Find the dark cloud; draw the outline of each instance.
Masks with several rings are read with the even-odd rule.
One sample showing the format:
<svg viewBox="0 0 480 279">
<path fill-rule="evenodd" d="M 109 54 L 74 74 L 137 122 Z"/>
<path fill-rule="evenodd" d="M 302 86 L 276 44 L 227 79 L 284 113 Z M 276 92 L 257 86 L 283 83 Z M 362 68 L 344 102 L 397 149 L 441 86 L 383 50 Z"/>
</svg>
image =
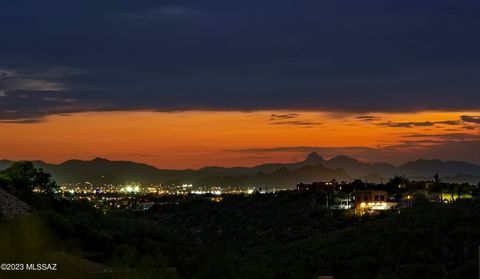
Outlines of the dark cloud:
<svg viewBox="0 0 480 279">
<path fill-rule="evenodd" d="M 462 118 L 461 119 L 465 122 L 473 123 L 478 124 L 480 124 L 480 116 L 470 116 L 464 115 L 460 117 Z"/>
<path fill-rule="evenodd" d="M 271 114 L 270 116 L 270 120 L 274 121 L 279 120 L 291 119 L 298 118 L 300 115 L 296 113 L 290 113 L 286 114 Z"/>
<path fill-rule="evenodd" d="M 301 126 L 307 128 L 315 126 L 322 125 L 322 123 L 321 122 L 303 119 L 298 119 L 302 117 L 300 114 L 296 113 L 289 113 L 287 114 L 271 114 L 269 119 L 271 124 L 274 125 L 282 125 Z"/>
<path fill-rule="evenodd" d="M 63 98 L 77 100 L 77 107 L 86 110 L 122 110 L 145 109 L 168 111 L 186 109 L 254 110 L 259 109 L 318 110 L 357 112 L 397 112 L 423 110 L 478 110 L 480 102 L 478 74 L 480 70 L 480 38 L 477 34 L 480 27 L 480 2 L 471 0 L 446 1 L 440 0 L 426 4 L 416 0 L 392 1 L 369 0 L 360 2 L 352 0 L 324 1 L 219 1 L 130 1 L 100 2 L 96 0 L 47 1 L 19 0 L 2 3 L 0 23 L 3 28 L 0 49 L 0 67 L 9 78 L 0 78 L 0 119 L 5 119 L 4 110 L 16 110 L 24 112 L 19 117 L 37 118 L 52 112 L 68 112 L 75 110 L 61 102 L 45 102 L 40 98 L 26 104 L 17 98 L 5 98 L 13 94 L 31 95 L 30 91 L 61 92 Z M 33 74 L 20 74 L 22 69 L 34 69 Z"/>
<path fill-rule="evenodd" d="M 52 79 L 48 79 L 45 74 L 45 76 L 39 73 L 35 73 L 15 70 L 9 69 L 0 69 L 0 90 L 2 93 L 3 98 L 11 92 L 20 91 L 44 91 L 55 92 L 64 91 L 68 88 L 61 82 Z"/>
<path fill-rule="evenodd" d="M 375 116 L 365 115 L 361 115 L 363 116 L 358 116 L 356 117 L 358 120 L 366 122 L 377 121 L 381 120 L 381 117 Z"/>
<path fill-rule="evenodd" d="M 296 126 L 311 127 L 321 125 L 323 124 L 320 122 L 311 121 L 305 120 L 296 120 L 294 121 L 281 121 L 273 122 L 270 124 L 277 125 L 291 125 Z"/>
<path fill-rule="evenodd" d="M 76 99 L 68 98 L 49 97 L 44 97 L 43 100 L 48 101 L 62 103 L 72 103 L 77 101 Z"/>
<path fill-rule="evenodd" d="M 0 123 L 15 124 L 30 124 L 42 122 L 42 120 L 38 118 L 29 118 L 31 119 L 25 118 L 27 119 L 21 118 L 17 118 L 13 119 L 2 119 L 1 118 Z"/>
<path fill-rule="evenodd" d="M 447 133 L 443 134 L 414 134 L 404 135 L 401 137 L 408 138 L 434 138 L 449 142 L 454 141 L 465 141 L 480 140 L 480 135 L 464 133 Z"/>
<path fill-rule="evenodd" d="M 242 153 L 275 153 L 292 152 L 307 153 L 314 152 L 318 152 L 323 154 L 327 153 L 328 154 L 334 153 L 335 154 L 342 154 L 346 151 L 350 153 L 351 152 L 359 152 L 368 151 L 374 148 L 354 146 L 346 147 L 329 147 L 307 146 L 294 146 L 292 147 L 283 147 L 261 148 L 250 148 L 244 149 L 226 150 L 226 151 Z"/>
<path fill-rule="evenodd" d="M 459 121 L 452 120 L 449 120 L 445 121 L 436 121 L 410 122 L 386 122 L 377 124 L 377 125 L 398 128 L 404 128 L 423 127 L 429 127 L 437 125 L 450 125 L 454 126 L 463 124 Z"/>
</svg>

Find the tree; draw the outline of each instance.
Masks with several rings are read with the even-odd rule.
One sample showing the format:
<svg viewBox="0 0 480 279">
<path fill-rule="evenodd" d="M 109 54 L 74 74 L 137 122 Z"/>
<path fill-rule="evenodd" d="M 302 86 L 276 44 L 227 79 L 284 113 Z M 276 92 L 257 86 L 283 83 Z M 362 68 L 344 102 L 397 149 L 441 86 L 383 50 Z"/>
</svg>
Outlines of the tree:
<svg viewBox="0 0 480 279">
<path fill-rule="evenodd" d="M 434 180 L 435 184 L 439 184 L 440 182 L 439 175 L 437 172 L 434 176 Z"/>
<path fill-rule="evenodd" d="M 20 195 L 33 191 L 33 181 L 36 171 L 32 163 L 27 161 L 20 161 L 18 162 L 14 162 L 11 166 L 6 169 L 2 171 L 2 175 L 8 179 L 9 183 L 9 188 L 8 186 L 9 191 L 15 194 L 22 194 Z"/>
<path fill-rule="evenodd" d="M 351 185 L 354 190 L 358 190 L 365 189 L 366 187 L 366 183 L 363 181 L 359 179 L 355 179 L 351 184 Z"/>
<path fill-rule="evenodd" d="M 1 172 L 0 173 L 0 188 L 1 188 L 5 189 L 9 187 L 10 183 L 10 179 L 6 175 Z"/>
<path fill-rule="evenodd" d="M 8 191 L 18 195 L 23 196 L 32 192 L 36 188 L 48 195 L 52 195 L 56 191 L 58 187 L 52 179 L 50 174 L 45 172 L 41 169 L 36 169 L 32 163 L 27 161 L 20 161 L 14 163 L 6 169 L 0 172 L 0 185 L 7 189 Z"/>
<path fill-rule="evenodd" d="M 48 195 L 52 195 L 58 190 L 58 186 L 54 180 L 52 180 L 52 176 L 48 173 L 44 171 L 42 170 L 44 169 L 38 169 L 35 174 L 33 182 L 34 187 L 38 187 L 41 191 Z"/>
</svg>

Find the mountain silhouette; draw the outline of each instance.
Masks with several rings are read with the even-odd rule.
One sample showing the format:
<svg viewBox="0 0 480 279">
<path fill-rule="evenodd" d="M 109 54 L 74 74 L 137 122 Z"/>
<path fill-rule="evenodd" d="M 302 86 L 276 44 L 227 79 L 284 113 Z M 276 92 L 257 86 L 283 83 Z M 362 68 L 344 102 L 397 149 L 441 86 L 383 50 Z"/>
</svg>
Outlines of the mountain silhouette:
<svg viewBox="0 0 480 279">
<path fill-rule="evenodd" d="M 454 161 L 427 160 L 421 159 L 403 164 L 398 167 L 387 163 L 368 163 L 346 156 L 339 156 L 326 160 L 313 151 L 302 161 L 291 163 L 274 163 L 264 164 L 252 167 L 207 167 L 196 170 L 189 169 L 179 170 L 159 169 L 150 165 L 128 161 L 113 161 L 101 158 L 96 158 L 90 161 L 78 160 L 71 160 L 58 164 L 50 164 L 40 161 L 34 161 L 34 165 L 49 172 L 58 183 L 80 183 L 88 181 L 93 183 L 112 184 L 122 184 L 130 182 L 139 182 L 149 184 L 169 183 L 173 181 L 180 183 L 194 183 L 198 185 L 206 185 L 235 186 L 239 185 L 280 186 L 293 187 L 300 182 L 327 181 L 333 179 L 340 181 L 350 181 L 357 178 L 376 183 L 384 182 L 394 175 L 404 175 L 413 179 L 430 179 L 436 172 L 447 181 L 477 183 L 480 179 L 480 166 L 468 162 Z M 8 160 L 0 160 L 0 170 L 8 167 L 12 162 Z"/>
<path fill-rule="evenodd" d="M 424 176 L 425 172 L 429 173 L 433 175 L 438 172 L 444 176 L 452 176 L 461 173 L 473 175 L 480 175 L 480 166 L 471 163 L 458 161 L 449 161 L 445 162 L 438 160 L 427 160 L 419 159 L 419 160 L 408 162 L 400 166 L 399 169 L 405 173 L 411 176 Z"/>
<path fill-rule="evenodd" d="M 362 178 L 369 174 L 376 174 L 383 177 L 387 178 L 397 174 L 398 170 L 396 166 L 386 163 L 370 163 L 362 162 L 353 158 L 346 156 L 341 155 L 333 158 L 329 160 L 324 163 L 325 166 L 331 168 L 341 168 L 351 175 L 358 178 Z"/>
<path fill-rule="evenodd" d="M 313 152 L 309 154 L 304 161 L 304 162 L 312 165 L 321 164 L 325 162 L 325 161 L 319 154 L 315 152 Z"/>
</svg>

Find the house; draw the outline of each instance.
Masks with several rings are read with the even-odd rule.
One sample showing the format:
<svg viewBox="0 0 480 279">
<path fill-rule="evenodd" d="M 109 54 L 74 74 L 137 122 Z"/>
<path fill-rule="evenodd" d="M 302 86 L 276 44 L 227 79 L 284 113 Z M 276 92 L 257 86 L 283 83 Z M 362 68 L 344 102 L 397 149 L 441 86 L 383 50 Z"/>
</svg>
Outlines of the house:
<svg viewBox="0 0 480 279">
<path fill-rule="evenodd" d="M 354 205 L 355 211 L 360 213 L 367 212 L 392 209 L 396 207 L 397 203 L 396 202 L 392 202 L 388 200 L 388 195 L 387 191 L 379 190 L 364 190 L 362 191 L 358 191 L 353 193 L 354 197 Z"/>
</svg>

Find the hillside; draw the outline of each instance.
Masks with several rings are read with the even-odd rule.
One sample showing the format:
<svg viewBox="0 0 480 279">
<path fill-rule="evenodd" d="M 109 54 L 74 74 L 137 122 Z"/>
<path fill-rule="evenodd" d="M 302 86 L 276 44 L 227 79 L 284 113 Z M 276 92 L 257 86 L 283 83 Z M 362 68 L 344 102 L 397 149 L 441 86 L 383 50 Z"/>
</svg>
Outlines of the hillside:
<svg viewBox="0 0 480 279">
<path fill-rule="evenodd" d="M 21 201 L 14 196 L 8 193 L 0 187 L 0 216 L 11 217 L 24 214 L 29 212 L 30 210 L 30 206 L 22 201 Z"/>
</svg>

